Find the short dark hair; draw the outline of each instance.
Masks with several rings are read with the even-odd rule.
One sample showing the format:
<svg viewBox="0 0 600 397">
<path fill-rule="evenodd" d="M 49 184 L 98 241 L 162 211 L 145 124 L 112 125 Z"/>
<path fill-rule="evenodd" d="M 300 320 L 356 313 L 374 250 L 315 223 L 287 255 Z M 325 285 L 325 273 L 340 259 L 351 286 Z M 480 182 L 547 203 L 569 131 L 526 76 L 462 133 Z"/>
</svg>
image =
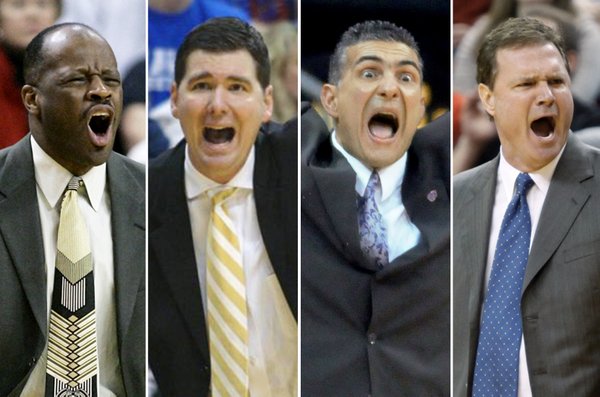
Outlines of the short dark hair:
<svg viewBox="0 0 600 397">
<path fill-rule="evenodd" d="M 335 48 L 334 52 L 330 59 L 328 81 L 331 84 L 337 84 L 341 78 L 345 62 L 347 48 L 358 43 L 366 41 L 375 41 L 398 42 L 402 43 L 414 50 L 417 55 L 421 74 L 422 74 L 423 64 L 417 43 L 412 34 L 402 27 L 387 21 L 375 20 L 369 20 L 354 25 L 345 31 Z"/>
<path fill-rule="evenodd" d="M 175 81 L 178 86 L 186 72 L 186 65 L 189 55 L 196 50 L 201 50 L 213 53 L 233 52 L 239 50 L 246 50 L 252 57 L 255 63 L 257 79 L 264 90 L 270 83 L 270 64 L 268 50 L 260 33 L 253 27 L 240 19 L 232 17 L 224 17 L 220 18 L 213 18 L 198 26 L 188 33 L 177 52 L 175 64 Z"/>
<path fill-rule="evenodd" d="M 38 82 L 45 65 L 45 58 L 44 43 L 46 36 L 60 29 L 72 26 L 79 26 L 91 31 L 101 37 L 97 31 L 87 25 L 79 23 L 68 22 L 49 26 L 37 34 L 26 47 L 23 60 L 23 72 L 25 84 L 34 84 Z"/>
<path fill-rule="evenodd" d="M 565 52 L 562 38 L 558 32 L 539 21 L 533 18 L 527 17 L 520 17 L 509 19 L 490 32 L 485 38 L 477 56 L 477 83 L 483 83 L 492 89 L 497 72 L 497 52 L 502 49 L 509 48 L 520 48 L 535 45 L 541 45 L 549 43 L 555 46 L 563 59 L 566 69 L 570 73 L 569 67 Z"/>
</svg>

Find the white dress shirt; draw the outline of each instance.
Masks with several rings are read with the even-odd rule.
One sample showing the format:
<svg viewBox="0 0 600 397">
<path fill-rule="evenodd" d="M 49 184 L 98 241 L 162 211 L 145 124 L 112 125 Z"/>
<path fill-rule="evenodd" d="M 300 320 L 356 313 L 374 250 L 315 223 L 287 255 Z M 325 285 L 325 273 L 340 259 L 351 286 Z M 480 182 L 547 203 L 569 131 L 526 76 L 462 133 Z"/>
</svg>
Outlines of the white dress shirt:
<svg viewBox="0 0 600 397">
<path fill-rule="evenodd" d="M 207 236 L 211 204 L 206 191 L 221 186 L 237 187 L 236 192 L 224 202 L 229 215 L 235 226 L 241 246 L 242 260 L 246 282 L 246 298 L 248 318 L 249 387 L 251 396 L 270 397 L 297 396 L 297 324 L 288 305 L 265 248 L 258 222 L 253 187 L 253 180 L 255 155 L 253 147 L 241 170 L 225 185 L 221 185 L 198 172 L 192 164 L 186 146 L 185 169 L 185 188 L 190 216 L 194 249 L 200 285 L 203 308 L 206 314 L 206 252 Z"/>
<path fill-rule="evenodd" d="M 419 229 L 412 223 L 402 201 L 401 188 L 406 169 L 407 157 L 406 152 L 399 160 L 388 166 L 377 170 L 381 184 L 381 190 L 376 191 L 375 200 L 385 226 L 389 259 L 390 263 L 399 256 L 417 245 L 421 236 Z M 347 152 L 338 142 L 335 131 L 331 135 L 332 144 L 347 160 L 356 174 L 355 190 L 362 198 L 373 170 Z"/>
<path fill-rule="evenodd" d="M 486 286 L 486 292 L 490 276 L 497 242 L 503 218 L 514 192 L 515 181 L 521 171 L 517 170 L 508 163 L 500 149 L 500 158 L 498 170 L 492 219 L 485 276 Z M 527 193 L 527 199 L 531 220 L 531 232 L 530 249 L 534 239 L 542 208 L 557 164 L 564 150 L 564 146 L 560 153 L 548 164 L 539 170 L 528 173 L 534 183 Z M 519 370 L 518 397 L 531 397 L 532 395 L 528 372 L 525 350 L 524 339 L 522 336 L 520 349 Z"/>
<path fill-rule="evenodd" d="M 106 183 L 106 163 L 93 168 L 82 176 L 88 196 L 79 195 L 78 204 L 90 234 L 90 241 L 93 263 L 99 379 L 99 396 L 104 397 L 123 396 L 125 393 L 122 378 L 118 352 L 116 322 L 116 310 L 111 222 L 110 200 Z M 31 140 L 38 202 L 43 240 L 47 279 L 47 312 L 49 317 L 52 298 L 58 227 L 63 193 L 73 175 L 45 153 L 32 136 Z M 21 395 L 25 397 L 43 396 L 45 388 L 47 345 L 35 367 Z"/>
</svg>

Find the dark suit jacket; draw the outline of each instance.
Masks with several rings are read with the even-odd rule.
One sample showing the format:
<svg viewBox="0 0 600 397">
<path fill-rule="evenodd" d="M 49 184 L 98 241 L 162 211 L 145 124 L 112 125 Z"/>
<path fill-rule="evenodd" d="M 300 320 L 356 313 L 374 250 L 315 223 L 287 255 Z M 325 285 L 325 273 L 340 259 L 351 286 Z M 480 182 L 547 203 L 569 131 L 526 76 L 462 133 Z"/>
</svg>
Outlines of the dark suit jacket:
<svg viewBox="0 0 600 397">
<path fill-rule="evenodd" d="M 44 252 L 30 140 L 29 135 L 11 147 L 0 151 L 0 298 L 0 396 L 18 396 L 25 384 L 46 343 L 47 337 L 47 296 Z M 111 202 L 111 218 L 113 239 L 117 312 L 117 332 L 120 361 L 125 389 L 128 396 L 139 396 L 144 394 L 145 388 L 145 182 L 143 167 L 113 152 L 107 162 L 107 180 Z"/>
<path fill-rule="evenodd" d="M 531 249 L 523 286 L 521 305 L 527 362 L 533 395 L 546 397 L 561 396 L 600 397 L 600 152 L 583 144 L 571 133 L 564 152 L 556 168 L 544 203 Z M 484 280 L 491 219 L 494 202 L 498 161 L 499 157 L 494 160 L 457 176 L 454 183 L 454 397 L 470 396 L 479 332 L 481 309 L 484 296 Z"/>
<path fill-rule="evenodd" d="M 449 175 L 449 120 L 447 116 L 416 134 L 408 153 L 407 169 L 402 187 L 402 199 L 412 221 L 421 230 L 422 242 L 377 272 L 363 256 L 359 243 L 355 183 L 355 173 L 342 155 L 332 147 L 329 132 L 314 110 L 305 109 L 302 117 L 301 202 L 301 383 L 303 396 L 448 396 L 450 392 L 450 350 Z"/>
<path fill-rule="evenodd" d="M 191 233 L 191 229 L 184 184 L 184 166 L 185 142 L 181 141 L 178 146 L 162 155 L 151 163 L 149 171 L 149 363 L 162 395 L 171 397 L 182 396 L 207 396 L 210 382 L 210 360 L 207 333 Z M 259 134 L 255 145 L 254 194 L 259 225 L 266 249 L 287 301 L 295 317 L 297 316 L 297 138 L 296 119 L 284 126 L 283 131 Z"/>
</svg>

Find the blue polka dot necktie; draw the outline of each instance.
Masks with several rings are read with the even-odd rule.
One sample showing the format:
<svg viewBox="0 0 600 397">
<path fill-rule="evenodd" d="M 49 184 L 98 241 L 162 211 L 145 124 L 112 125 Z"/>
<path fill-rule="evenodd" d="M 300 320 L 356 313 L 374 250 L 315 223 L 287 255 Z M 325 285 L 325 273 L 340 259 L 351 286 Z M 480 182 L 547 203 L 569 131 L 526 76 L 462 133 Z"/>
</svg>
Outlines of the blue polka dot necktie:
<svg viewBox="0 0 600 397">
<path fill-rule="evenodd" d="M 519 354 L 522 332 L 520 301 L 524 276 L 528 258 L 531 229 L 531 220 L 526 195 L 533 182 L 528 174 L 522 173 L 517 177 L 515 193 L 505 213 L 498 238 L 486 297 L 483 306 L 483 311 L 476 359 L 473 389 L 473 397 L 517 397 Z"/>
<path fill-rule="evenodd" d="M 389 260 L 385 226 L 380 213 L 379 213 L 375 199 L 375 195 L 380 185 L 380 180 L 377 172 L 373 171 L 367 185 L 365 192 L 364 197 L 358 197 L 358 215 L 360 242 L 361 248 L 366 257 L 373 261 L 377 268 L 380 269 L 387 265 Z"/>
</svg>

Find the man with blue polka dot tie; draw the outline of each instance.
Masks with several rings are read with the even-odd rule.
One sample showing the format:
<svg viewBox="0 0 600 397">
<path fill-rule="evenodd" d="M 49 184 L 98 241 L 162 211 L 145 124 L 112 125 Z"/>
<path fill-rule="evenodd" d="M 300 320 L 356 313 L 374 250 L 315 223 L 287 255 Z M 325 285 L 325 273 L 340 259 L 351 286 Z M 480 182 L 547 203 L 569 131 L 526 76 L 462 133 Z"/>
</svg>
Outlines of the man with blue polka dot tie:
<svg viewBox="0 0 600 397">
<path fill-rule="evenodd" d="M 574 112 L 569 66 L 559 33 L 539 21 L 528 18 L 513 18 L 501 24 L 486 36 L 478 53 L 477 74 L 479 97 L 484 108 L 495 123 L 501 143 L 500 154 L 493 160 L 454 178 L 453 291 L 453 396 L 458 397 L 519 397 L 600 396 L 600 157 L 600 152 L 585 145 L 569 130 Z"/>
</svg>

